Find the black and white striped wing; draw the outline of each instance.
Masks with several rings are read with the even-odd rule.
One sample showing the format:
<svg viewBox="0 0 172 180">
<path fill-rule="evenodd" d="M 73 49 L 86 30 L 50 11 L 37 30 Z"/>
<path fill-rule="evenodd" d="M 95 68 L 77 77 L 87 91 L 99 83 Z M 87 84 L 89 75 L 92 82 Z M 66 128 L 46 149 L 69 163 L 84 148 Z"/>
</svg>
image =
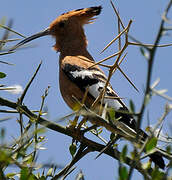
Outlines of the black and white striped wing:
<svg viewBox="0 0 172 180">
<path fill-rule="evenodd" d="M 101 91 L 104 87 L 106 83 L 107 79 L 103 72 L 102 72 L 98 69 L 94 68 L 90 69 L 84 69 L 76 65 L 66 64 L 65 65 L 63 68 L 63 71 L 69 79 L 77 85 L 81 90 L 85 91 L 86 88 L 89 87 L 89 91 L 88 89 L 89 94 L 95 98 L 96 99 L 99 95 Z M 109 107 L 111 107 L 115 109 L 115 110 L 119 110 L 119 109 L 124 107 L 124 105 L 121 101 L 117 99 L 105 98 L 103 103 L 107 103 Z M 107 87 L 105 96 L 118 97 L 113 90 L 110 84 Z"/>
</svg>

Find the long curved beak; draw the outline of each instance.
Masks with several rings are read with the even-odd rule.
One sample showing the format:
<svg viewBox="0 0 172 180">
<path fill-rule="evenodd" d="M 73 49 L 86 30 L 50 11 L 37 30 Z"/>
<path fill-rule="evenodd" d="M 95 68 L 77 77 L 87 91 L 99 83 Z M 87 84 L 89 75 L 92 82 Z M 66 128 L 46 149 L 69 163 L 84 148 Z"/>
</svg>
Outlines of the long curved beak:
<svg viewBox="0 0 172 180">
<path fill-rule="evenodd" d="M 50 35 L 50 31 L 49 28 L 46 29 L 33 35 L 29 37 L 24 39 L 24 40 L 21 41 L 10 49 L 10 51 L 12 51 L 25 44 L 33 40 L 43 36 Z"/>
</svg>

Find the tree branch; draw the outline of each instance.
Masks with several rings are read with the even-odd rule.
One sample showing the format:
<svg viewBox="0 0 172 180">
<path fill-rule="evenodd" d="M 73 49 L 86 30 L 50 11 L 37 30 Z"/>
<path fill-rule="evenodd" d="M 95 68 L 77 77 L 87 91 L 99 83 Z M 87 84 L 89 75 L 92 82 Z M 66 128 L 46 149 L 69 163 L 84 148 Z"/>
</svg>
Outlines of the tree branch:
<svg viewBox="0 0 172 180">
<path fill-rule="evenodd" d="M 0 98 L 0 105 L 3 106 L 9 107 L 13 109 L 20 110 L 18 109 L 19 107 L 23 114 L 25 114 L 28 118 L 32 119 L 36 119 L 39 124 L 54 131 L 64 134 L 73 138 L 78 141 L 82 144 L 90 149 L 92 150 L 90 151 L 96 151 L 100 152 L 107 146 L 98 143 L 89 139 L 85 137 L 84 136 L 83 132 L 80 130 L 79 129 L 77 133 L 75 128 L 66 128 L 55 123 L 47 120 L 41 117 L 38 118 L 38 115 L 35 114 L 28 109 L 27 106 L 22 106 L 18 107 L 17 103 L 10 101 L 1 97 Z M 103 153 L 105 154 L 119 161 L 120 161 L 120 154 L 121 154 L 117 149 L 109 148 Z M 128 157 L 126 157 L 126 159 L 125 163 L 130 166 L 132 165 L 130 164 L 136 164 L 135 169 L 136 169 L 142 174 L 144 173 L 145 175 L 145 171 L 142 167 L 140 162 L 136 162 Z M 152 171 L 152 169 L 149 170 Z"/>
</svg>

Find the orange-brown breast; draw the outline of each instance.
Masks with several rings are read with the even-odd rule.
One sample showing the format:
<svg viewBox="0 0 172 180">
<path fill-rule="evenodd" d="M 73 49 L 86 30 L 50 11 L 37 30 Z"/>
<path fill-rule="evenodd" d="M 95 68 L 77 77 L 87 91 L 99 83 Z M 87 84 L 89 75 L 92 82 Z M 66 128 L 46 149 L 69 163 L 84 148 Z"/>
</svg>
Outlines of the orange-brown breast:
<svg viewBox="0 0 172 180">
<path fill-rule="evenodd" d="M 60 58 L 59 73 L 59 78 L 60 90 L 63 98 L 67 104 L 72 110 L 73 108 L 76 104 L 77 103 L 75 99 L 76 98 L 77 100 L 81 102 L 83 98 L 84 94 L 84 91 L 82 90 L 69 79 L 63 71 L 63 66 L 65 66 L 65 64 L 77 65 L 78 66 L 82 65 L 83 68 L 87 68 L 94 64 L 92 63 L 94 62 L 87 62 L 80 59 L 79 57 L 75 56 L 67 56 L 63 58 L 62 57 Z M 94 101 L 95 100 L 92 96 L 88 95 L 86 101 L 86 106 L 88 107 L 92 106 L 91 105 Z M 83 58 L 85 58 L 84 56 Z M 73 98 L 74 96 L 75 98 Z M 80 64 L 81 63 L 83 64 Z"/>
<path fill-rule="evenodd" d="M 64 100 L 71 109 L 73 109 L 77 103 L 76 99 L 81 102 L 83 98 L 84 94 L 84 92 L 68 78 L 62 70 L 61 68 L 60 70 L 59 81 L 60 85 L 60 89 L 62 96 Z M 92 106 L 91 105 L 94 101 L 93 97 L 87 96 L 86 102 L 86 106 L 88 107 Z"/>
</svg>

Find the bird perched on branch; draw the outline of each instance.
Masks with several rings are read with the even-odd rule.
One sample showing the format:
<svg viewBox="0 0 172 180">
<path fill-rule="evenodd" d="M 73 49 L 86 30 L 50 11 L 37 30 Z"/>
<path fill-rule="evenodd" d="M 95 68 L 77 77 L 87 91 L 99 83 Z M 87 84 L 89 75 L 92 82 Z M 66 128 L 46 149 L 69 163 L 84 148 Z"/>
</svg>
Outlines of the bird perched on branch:
<svg viewBox="0 0 172 180">
<path fill-rule="evenodd" d="M 93 66 L 95 62 L 93 58 L 87 50 L 87 40 L 84 32 L 83 25 L 92 23 L 96 16 L 100 14 L 102 7 L 100 6 L 87 8 L 74 10 L 63 14 L 56 18 L 50 25 L 47 29 L 31 36 L 18 43 L 13 49 L 13 50 L 22 45 L 30 41 L 43 36 L 50 35 L 54 37 L 56 41 L 54 48 L 55 51 L 60 52 L 59 65 L 59 76 L 60 90 L 63 98 L 69 107 L 73 109 L 76 103 L 76 99 L 79 101 L 82 101 L 83 97 L 87 88 L 88 91 L 87 96 L 85 101 L 85 105 L 90 108 L 92 104 L 99 95 L 102 90 L 107 82 L 107 78 L 103 72 L 98 65 Z M 117 111 L 120 110 L 127 112 L 128 110 L 123 102 L 115 92 L 109 82 L 104 95 L 116 98 L 104 98 L 103 103 L 107 105 Z M 116 112 L 115 114 L 116 118 L 119 118 L 119 121 L 123 123 L 137 133 L 141 133 L 144 140 L 149 136 L 143 131 L 141 129 L 137 130 L 136 122 L 134 118 L 129 114 Z M 159 167 L 163 169 L 165 167 L 164 160 L 158 152 L 152 153 L 150 157 Z"/>
</svg>

